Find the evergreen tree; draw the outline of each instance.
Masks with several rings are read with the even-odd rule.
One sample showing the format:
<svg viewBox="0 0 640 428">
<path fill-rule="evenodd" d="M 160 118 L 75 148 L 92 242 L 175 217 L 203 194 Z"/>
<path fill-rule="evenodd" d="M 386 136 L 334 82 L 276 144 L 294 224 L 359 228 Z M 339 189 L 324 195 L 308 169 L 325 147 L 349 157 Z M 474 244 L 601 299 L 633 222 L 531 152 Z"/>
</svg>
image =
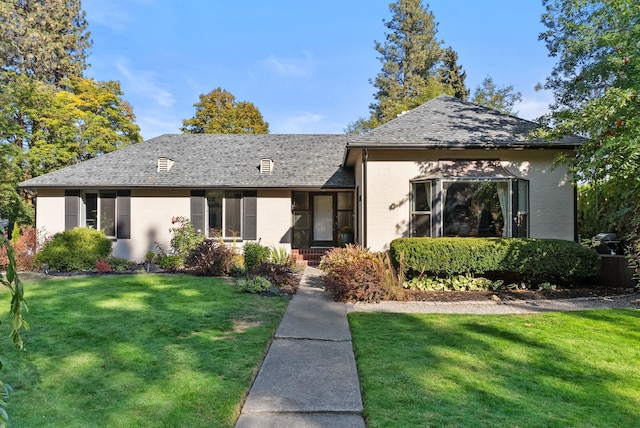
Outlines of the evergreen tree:
<svg viewBox="0 0 640 428">
<path fill-rule="evenodd" d="M 453 89 L 455 97 L 466 101 L 471 91 L 465 87 L 466 72 L 462 70 L 462 66 L 458 65 L 458 54 L 450 47 L 444 51 L 442 62 L 442 66 L 440 69 L 440 81 L 444 84 L 449 86 Z"/>
<path fill-rule="evenodd" d="M 0 70 L 4 72 L 13 71 L 20 75 L 28 76 L 40 81 L 58 86 L 65 77 L 81 77 L 83 71 L 87 66 L 86 61 L 87 51 L 92 45 L 87 27 L 88 26 L 80 0 L 5 0 L 0 3 Z"/>
<path fill-rule="evenodd" d="M 392 16 L 391 20 L 383 21 L 388 30 L 385 43 L 375 42 L 375 49 L 380 55 L 379 59 L 382 63 L 382 70 L 372 83 L 378 90 L 375 96 L 376 102 L 370 106 L 374 125 L 384 123 L 394 118 L 401 112 L 415 107 L 443 93 L 453 93 L 452 89 L 438 78 L 436 70 L 442 55 L 441 42 L 437 38 L 437 23 L 433 14 L 427 7 L 423 7 L 420 0 L 399 0 L 389 5 Z"/>
<path fill-rule="evenodd" d="M 234 96 L 229 92 L 221 88 L 217 88 L 207 94 L 203 94 L 199 96 L 200 101 L 194 105 L 196 112 L 193 118 L 184 120 L 181 130 L 185 133 L 207 133 L 230 134 L 265 134 L 269 133 L 268 123 L 264 121 L 263 116 L 255 105 L 249 102 L 237 102 Z"/>
<path fill-rule="evenodd" d="M 522 101 L 522 97 L 520 92 L 515 92 L 512 85 L 500 87 L 496 85 L 491 77 L 487 76 L 475 90 L 471 100 L 472 102 L 501 112 L 507 114 L 517 115 L 517 111 L 514 111 L 514 105 L 518 102 Z"/>
</svg>

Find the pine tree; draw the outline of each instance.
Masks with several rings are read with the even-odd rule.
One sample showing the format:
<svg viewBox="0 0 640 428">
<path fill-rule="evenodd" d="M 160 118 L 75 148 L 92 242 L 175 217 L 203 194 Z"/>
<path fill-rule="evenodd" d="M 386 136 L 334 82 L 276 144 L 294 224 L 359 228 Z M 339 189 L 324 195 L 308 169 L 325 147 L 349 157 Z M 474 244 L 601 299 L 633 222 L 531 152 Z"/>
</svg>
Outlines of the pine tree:
<svg viewBox="0 0 640 428">
<path fill-rule="evenodd" d="M 397 114 L 421 104 L 443 93 L 454 92 L 438 78 L 436 68 L 442 57 L 441 41 L 437 39 L 437 23 L 433 14 L 427 7 L 423 7 L 420 0 L 399 0 L 389 5 L 392 16 L 391 20 L 383 21 L 389 32 L 384 43 L 375 42 L 375 48 L 381 56 L 379 58 L 382 63 L 382 70 L 372 83 L 378 90 L 375 96 L 377 101 L 370 106 L 373 122 L 381 124 L 393 119 Z"/>
<path fill-rule="evenodd" d="M 90 34 L 87 30 L 88 25 L 79 0 L 4 0 L 0 5 L 0 68 L 3 72 L 12 71 L 39 81 L 57 86 L 67 77 L 80 77 L 87 66 L 86 59 L 88 50 L 91 46 Z"/>
<path fill-rule="evenodd" d="M 465 87 L 466 72 L 462 70 L 462 66 L 457 64 L 458 60 L 458 54 L 450 47 L 444 51 L 442 62 L 443 64 L 440 70 L 440 81 L 444 84 L 449 86 L 453 89 L 455 97 L 463 100 L 467 100 L 470 92 L 470 90 Z"/>
</svg>

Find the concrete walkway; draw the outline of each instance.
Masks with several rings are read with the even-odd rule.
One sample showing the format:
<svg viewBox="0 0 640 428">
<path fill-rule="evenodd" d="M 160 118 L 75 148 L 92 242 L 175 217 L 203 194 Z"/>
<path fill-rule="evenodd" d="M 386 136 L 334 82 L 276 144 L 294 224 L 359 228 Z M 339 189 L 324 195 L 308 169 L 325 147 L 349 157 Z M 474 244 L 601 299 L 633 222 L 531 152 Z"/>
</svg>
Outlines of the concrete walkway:
<svg viewBox="0 0 640 428">
<path fill-rule="evenodd" d="M 261 427 L 299 427 L 364 428 L 363 409 L 358 377 L 347 318 L 346 304 L 329 301 L 323 294 L 319 270 L 307 266 L 304 272 L 299 290 L 289 304 L 269 350 L 244 405 L 235 428 Z"/>
</svg>

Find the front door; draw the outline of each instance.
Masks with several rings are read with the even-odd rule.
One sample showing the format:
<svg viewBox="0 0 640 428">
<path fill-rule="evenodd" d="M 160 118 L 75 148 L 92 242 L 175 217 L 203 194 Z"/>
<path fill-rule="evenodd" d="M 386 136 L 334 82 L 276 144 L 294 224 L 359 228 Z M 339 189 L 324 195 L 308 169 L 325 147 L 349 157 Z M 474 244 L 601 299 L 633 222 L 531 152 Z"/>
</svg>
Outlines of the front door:
<svg viewBox="0 0 640 428">
<path fill-rule="evenodd" d="M 312 194 L 312 199 L 311 203 L 312 211 L 311 246 L 318 247 L 330 247 L 334 245 L 334 238 L 335 234 L 334 227 L 335 209 L 334 211 L 335 199 L 335 194 Z"/>
</svg>

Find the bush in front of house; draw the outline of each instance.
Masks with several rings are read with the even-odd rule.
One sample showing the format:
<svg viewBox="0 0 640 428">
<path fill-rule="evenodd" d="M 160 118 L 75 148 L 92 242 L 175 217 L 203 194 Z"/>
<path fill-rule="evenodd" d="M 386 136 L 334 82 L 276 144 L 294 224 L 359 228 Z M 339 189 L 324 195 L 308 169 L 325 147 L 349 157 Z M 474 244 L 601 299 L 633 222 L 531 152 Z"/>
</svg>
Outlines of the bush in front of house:
<svg viewBox="0 0 640 428">
<path fill-rule="evenodd" d="M 17 269 L 21 271 L 33 270 L 35 267 L 35 256 L 39 248 L 45 244 L 47 240 L 43 233 L 37 231 L 35 227 L 31 226 L 23 226 L 18 228 L 14 227 L 11 240 L 16 261 Z M 6 251 L 6 246 L 0 247 L 0 270 L 5 270 L 9 263 Z"/>
<path fill-rule="evenodd" d="M 244 244 L 243 250 L 244 260 L 244 265 L 247 272 L 251 272 L 254 268 L 260 264 L 269 260 L 271 253 L 270 248 L 262 245 L 258 242 L 248 242 Z"/>
<path fill-rule="evenodd" d="M 191 221 L 184 217 L 178 217 L 171 219 L 174 226 L 170 229 L 172 236 L 170 243 L 173 254 L 180 256 L 183 263 L 184 262 L 189 253 L 200 245 L 205 240 L 205 236 L 195 230 Z"/>
<path fill-rule="evenodd" d="M 238 255 L 233 248 L 226 246 L 223 242 L 215 240 L 207 240 L 200 243 L 196 248 L 192 250 L 186 258 L 185 263 L 186 267 L 194 270 L 196 274 L 207 276 L 225 276 L 230 274 L 237 263 Z"/>
<path fill-rule="evenodd" d="M 105 236 L 103 232 L 89 228 L 77 228 L 65 231 L 54 235 L 52 239 L 36 254 L 35 261 L 36 265 L 48 265 L 50 270 L 67 271 L 90 271 L 94 269 L 98 260 L 103 259 L 108 259 L 112 251 L 112 243 L 110 239 Z"/>
<path fill-rule="evenodd" d="M 483 275 L 493 278 L 503 278 L 507 281 L 515 281 L 531 284 L 550 282 L 556 284 L 570 284 L 595 277 L 599 274 L 600 260 L 596 252 L 570 241 L 546 239 L 518 238 L 456 238 L 440 237 L 438 238 L 402 238 L 392 241 L 390 247 L 390 255 L 396 267 L 403 263 L 408 278 L 419 276 L 449 277 L 455 275 Z"/>
<path fill-rule="evenodd" d="M 272 285 L 277 288 L 280 292 L 290 294 L 296 294 L 300 281 L 300 276 L 293 263 L 288 258 L 284 263 L 270 262 L 263 262 L 253 268 L 249 273 L 248 277 L 261 277 L 269 280 Z"/>
<path fill-rule="evenodd" d="M 387 254 L 380 252 L 372 252 L 368 249 L 349 244 L 344 248 L 332 248 L 321 260 L 319 267 L 324 273 L 323 278 L 325 289 L 334 300 L 346 302 L 352 301 L 373 302 L 378 302 L 382 300 L 404 300 L 405 291 L 402 287 L 402 282 L 396 274 Z"/>
</svg>

